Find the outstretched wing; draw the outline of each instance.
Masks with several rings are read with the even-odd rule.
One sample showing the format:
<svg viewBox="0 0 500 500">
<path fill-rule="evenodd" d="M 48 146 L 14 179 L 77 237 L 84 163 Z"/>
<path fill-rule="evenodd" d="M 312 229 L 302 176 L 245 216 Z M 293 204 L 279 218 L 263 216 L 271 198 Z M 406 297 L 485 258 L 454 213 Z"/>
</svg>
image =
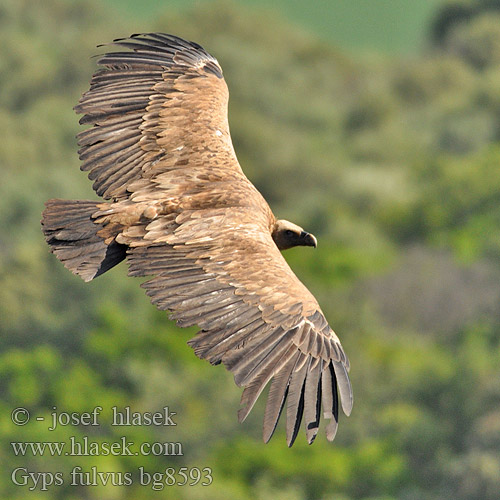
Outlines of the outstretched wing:
<svg viewBox="0 0 500 500">
<path fill-rule="evenodd" d="M 292 272 L 270 236 L 265 216 L 245 207 L 185 211 L 176 217 L 161 217 L 149 224 L 141 235 L 125 232 L 122 237 L 128 247 L 129 274 L 133 276 L 155 275 L 143 285 L 152 301 L 159 309 L 171 311 L 179 326 L 197 325 L 202 329 L 190 342 L 197 355 L 215 364 L 222 363 L 233 373 L 237 385 L 244 387 L 240 420 L 247 416 L 264 387 L 271 380 L 264 421 L 264 441 L 270 440 L 286 401 L 287 440 L 290 447 L 294 442 L 303 415 L 308 441 L 312 443 L 318 430 L 322 406 L 324 418 L 331 420 L 326 428 L 327 438 L 333 441 L 338 423 L 338 386 L 344 413 L 349 414 L 352 407 L 352 393 L 348 375 L 349 364 L 338 338 L 329 326 L 313 296 Z"/>
<path fill-rule="evenodd" d="M 184 184 L 197 184 L 235 177 L 244 177 L 235 156 L 230 137 L 227 115 L 228 91 L 218 62 L 199 45 L 171 35 L 152 33 L 115 40 L 114 45 L 127 50 L 111 52 L 100 57 L 97 62 L 103 67 L 93 75 L 90 88 L 81 98 L 75 110 L 84 115 L 79 123 L 94 125 L 78 135 L 79 153 L 83 170 L 88 171 L 97 195 L 117 201 L 132 197 L 138 201 L 152 193 L 158 198 L 159 190 L 178 187 L 181 192 Z M 205 167 L 211 164 L 210 179 Z"/>
<path fill-rule="evenodd" d="M 170 310 L 180 326 L 199 325 L 201 330 L 191 343 L 197 355 L 215 364 L 222 362 L 234 375 L 237 385 L 244 387 L 240 420 L 247 416 L 266 384 L 271 381 L 264 421 L 264 440 L 269 440 L 286 403 L 287 441 L 292 446 L 304 416 L 308 441 L 312 442 L 318 430 L 322 406 L 324 418 L 331 419 L 325 430 L 330 441 L 335 437 L 338 420 L 338 387 L 344 412 L 349 415 L 352 407 L 352 391 L 347 373 L 349 365 L 338 338 L 328 325 L 315 299 L 290 270 L 270 235 L 270 225 L 274 219 L 267 204 L 241 171 L 232 147 L 227 119 L 228 92 L 218 62 L 197 44 L 164 34 L 147 34 L 114 41 L 126 50 L 107 53 L 98 60 L 103 68 L 93 76 L 90 88 L 75 109 L 84 115 L 80 121 L 94 126 L 79 134 L 80 158 L 99 195 L 117 202 L 126 201 L 127 209 L 133 212 L 136 201 L 143 216 L 123 222 L 120 202 L 95 214 L 95 223 L 115 223 L 121 228 L 115 242 L 126 245 L 131 276 L 155 276 L 143 285 L 159 309 Z"/>
</svg>

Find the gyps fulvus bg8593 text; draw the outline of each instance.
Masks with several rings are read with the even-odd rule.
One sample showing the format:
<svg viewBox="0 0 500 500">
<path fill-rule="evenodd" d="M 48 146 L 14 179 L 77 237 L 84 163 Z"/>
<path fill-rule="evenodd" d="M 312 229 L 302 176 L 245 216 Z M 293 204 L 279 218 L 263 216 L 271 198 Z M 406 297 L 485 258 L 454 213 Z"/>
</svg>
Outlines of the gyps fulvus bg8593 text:
<svg viewBox="0 0 500 500">
<path fill-rule="evenodd" d="M 338 424 L 339 390 L 342 408 L 348 416 L 352 407 L 352 392 L 348 376 L 349 363 L 338 338 L 328 324 L 316 300 L 290 269 L 280 251 L 297 245 L 316 246 L 316 238 L 292 223 L 276 219 L 265 200 L 243 173 L 232 146 L 227 117 L 228 92 L 219 63 L 200 46 L 171 35 L 151 33 L 114 41 L 119 48 L 99 58 L 101 69 L 92 76 L 91 85 L 75 109 L 83 115 L 80 123 L 93 125 L 78 135 L 83 170 L 88 171 L 96 192 L 108 202 L 48 200 L 41 225 L 51 250 L 67 268 L 88 282 L 127 258 L 130 276 L 154 276 L 142 285 L 157 308 L 170 311 L 179 326 L 199 325 L 201 331 L 189 342 L 198 356 L 215 364 L 222 363 L 233 373 L 236 384 L 244 388 L 239 418 L 243 422 L 265 386 L 271 381 L 265 413 L 263 435 L 266 442 L 271 438 L 282 410 L 286 405 L 286 429 L 288 446 L 293 444 L 303 417 L 308 441 L 312 442 L 317 434 L 321 412 L 328 421 L 325 432 L 329 441 L 334 439 Z"/>
</svg>

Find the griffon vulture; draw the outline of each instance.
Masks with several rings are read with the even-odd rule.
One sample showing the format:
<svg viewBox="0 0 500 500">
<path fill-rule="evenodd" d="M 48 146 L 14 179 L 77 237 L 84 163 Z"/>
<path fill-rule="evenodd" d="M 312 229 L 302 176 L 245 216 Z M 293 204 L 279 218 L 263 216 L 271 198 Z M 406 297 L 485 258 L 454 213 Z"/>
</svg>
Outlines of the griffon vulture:
<svg viewBox="0 0 500 500">
<path fill-rule="evenodd" d="M 189 342 L 197 356 L 214 364 L 222 363 L 233 373 L 236 384 L 244 388 L 238 418 L 243 422 L 266 385 L 271 381 L 264 418 L 263 441 L 270 440 L 285 404 L 287 444 L 292 446 L 303 417 L 307 439 L 310 444 L 318 432 L 321 412 L 326 420 L 326 438 L 333 441 L 338 425 L 339 394 L 344 414 L 350 415 L 353 399 L 348 373 L 349 363 L 337 336 L 329 326 L 315 298 L 289 268 L 280 251 L 298 245 L 316 247 L 315 237 L 289 221 L 277 220 L 263 197 L 245 176 L 233 150 L 228 123 L 228 90 L 218 61 L 197 44 L 168 34 L 150 33 L 113 41 L 120 49 L 102 55 L 98 61 L 101 67 L 92 77 L 90 87 L 74 109 L 83 115 L 79 123 L 92 125 L 77 135 L 82 170 L 88 171 L 96 192 L 107 202 L 48 200 L 41 225 L 49 247 L 68 269 L 88 282 L 127 258 L 130 276 L 154 276 L 142 285 L 158 309 L 170 311 L 179 326 L 199 325 L 200 332 Z"/>
</svg>

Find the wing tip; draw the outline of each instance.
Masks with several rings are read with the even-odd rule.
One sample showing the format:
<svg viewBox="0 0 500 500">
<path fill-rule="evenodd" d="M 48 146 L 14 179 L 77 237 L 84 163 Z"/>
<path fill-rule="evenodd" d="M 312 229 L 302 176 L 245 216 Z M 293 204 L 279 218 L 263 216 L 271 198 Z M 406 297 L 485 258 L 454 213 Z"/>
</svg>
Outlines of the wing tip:
<svg viewBox="0 0 500 500">
<path fill-rule="evenodd" d="M 114 38 L 111 42 L 97 45 L 98 48 L 108 47 L 115 45 L 127 48 L 138 57 L 142 54 L 147 56 L 142 60 L 120 52 L 120 60 L 116 59 L 117 52 L 110 52 L 99 56 L 98 64 L 105 66 L 120 64 L 142 63 L 155 66 L 169 67 L 175 64 L 197 69 L 202 69 L 220 79 L 224 79 L 222 69 L 216 58 L 207 52 L 202 46 L 195 42 L 187 40 L 176 35 L 159 32 L 148 32 L 146 33 L 135 33 L 127 37 Z"/>
<path fill-rule="evenodd" d="M 332 415 L 330 421 L 327 425 L 325 430 L 327 439 L 329 442 L 333 441 L 336 435 L 338 428 L 338 422 Z"/>
<path fill-rule="evenodd" d="M 240 424 L 244 422 L 248 416 L 251 410 L 252 409 L 247 406 L 246 407 L 240 408 L 237 413 L 238 417 L 238 420 Z"/>
</svg>

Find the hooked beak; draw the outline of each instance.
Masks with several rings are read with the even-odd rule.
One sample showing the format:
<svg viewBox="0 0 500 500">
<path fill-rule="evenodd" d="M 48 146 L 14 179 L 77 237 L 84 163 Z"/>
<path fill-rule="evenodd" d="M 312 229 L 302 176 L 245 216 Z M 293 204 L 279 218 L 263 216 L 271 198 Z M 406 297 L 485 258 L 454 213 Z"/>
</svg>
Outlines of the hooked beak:
<svg viewBox="0 0 500 500">
<path fill-rule="evenodd" d="M 311 234 L 304 231 L 302 231 L 300 235 L 302 241 L 304 246 L 311 246 L 315 248 L 317 247 L 317 240 L 314 235 Z"/>
</svg>

